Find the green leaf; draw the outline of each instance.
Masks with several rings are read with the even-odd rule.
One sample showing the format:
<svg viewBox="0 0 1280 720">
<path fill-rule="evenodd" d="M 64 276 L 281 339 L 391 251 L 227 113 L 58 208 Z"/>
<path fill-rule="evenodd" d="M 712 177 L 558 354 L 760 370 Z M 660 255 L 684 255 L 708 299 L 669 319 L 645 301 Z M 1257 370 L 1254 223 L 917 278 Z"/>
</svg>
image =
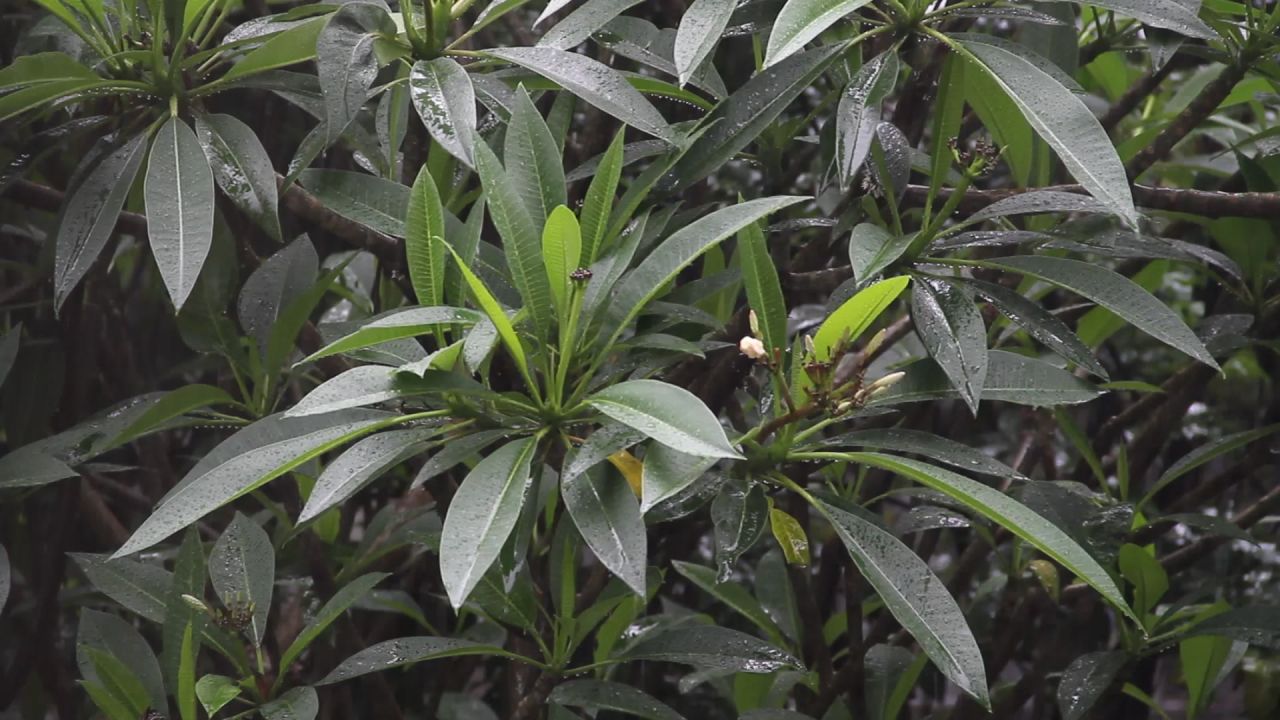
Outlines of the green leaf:
<svg viewBox="0 0 1280 720">
<path fill-rule="evenodd" d="M 1201 636 L 1185 639 L 1179 643 L 1179 657 L 1183 678 L 1188 690 L 1188 718 L 1196 718 L 1208 704 L 1225 671 L 1230 671 L 1232 666 L 1240 660 L 1249 644 L 1222 637 Z"/>
<path fill-rule="evenodd" d="M 1128 662 L 1127 656 L 1123 651 L 1092 652 L 1078 657 L 1065 670 L 1060 681 L 1057 694 L 1059 710 L 1064 720 L 1080 720 L 1086 716 L 1093 707 L 1111 687 L 1116 677 Z"/>
<path fill-rule="evenodd" d="M 565 205 L 559 205 L 553 209 L 547 219 L 542 236 L 542 252 L 549 284 L 557 307 L 561 311 L 562 325 L 567 319 L 572 282 L 570 275 L 582 265 L 582 239 L 577 217 Z"/>
<path fill-rule="evenodd" d="M 1188 631 L 1187 636 L 1196 636 L 1211 635 L 1229 638 L 1272 650 L 1280 650 L 1280 606 L 1254 606 L 1234 609 L 1214 616 L 1198 624 Z"/>
<path fill-rule="evenodd" d="M 742 457 L 731 445 L 715 415 L 693 394 L 682 388 L 659 381 L 643 379 L 615 384 L 589 397 L 586 402 L 605 415 L 679 451 L 708 458 L 738 458 Z"/>
<path fill-rule="evenodd" d="M 943 371 L 976 417 L 987 371 L 988 357 L 985 326 L 981 315 L 971 298 L 948 282 L 926 277 L 917 277 L 913 285 L 912 300 L 912 318 L 928 352 Z"/>
<path fill-rule="evenodd" d="M 381 37 L 396 35 L 396 28 L 385 8 L 371 3 L 351 3 L 342 5 L 330 16 L 324 28 L 317 37 L 316 50 L 317 74 L 323 94 L 325 110 L 326 146 L 334 143 L 361 110 L 381 64 L 381 59 L 374 50 Z"/>
<path fill-rule="evenodd" d="M 315 282 L 319 267 L 319 260 L 314 248 L 306 237 L 302 236 L 271 256 L 251 274 L 242 287 L 237 302 L 237 311 L 240 324 L 248 335 L 254 339 L 261 358 L 266 358 L 274 328 L 286 313 L 287 308 L 296 300 Z"/>
<path fill-rule="evenodd" d="M 503 162 L 511 183 L 534 222 L 534 230 L 543 226 L 549 213 L 556 207 L 568 204 L 559 144 L 522 85 L 516 91 L 512 115 L 508 125 L 503 152 Z"/>
<path fill-rule="evenodd" d="M 532 481 L 531 462 L 538 443 L 534 437 L 510 442 L 481 460 L 466 477 L 451 501 L 441 536 L 440 560 L 441 576 L 454 609 L 460 608 L 481 578 L 498 557 L 519 518 L 527 489 Z"/>
<path fill-rule="evenodd" d="M 672 565 L 679 574 L 726 606 L 749 620 L 768 635 L 771 642 L 781 645 L 784 641 L 782 631 L 766 612 L 757 599 L 753 597 L 747 589 L 736 583 L 718 580 L 716 571 L 708 567 L 680 561 L 673 561 Z"/>
<path fill-rule="evenodd" d="M 860 291 L 834 311 L 819 327 L 813 338 L 816 359 L 825 362 L 832 360 L 833 351 L 842 341 L 853 342 L 876 320 L 901 293 L 910 281 L 909 276 L 898 276 L 877 283 Z"/>
<path fill-rule="evenodd" d="M 717 571 L 716 580 L 722 582 L 731 578 L 735 566 L 741 556 L 755 545 L 763 535 L 769 520 L 769 502 L 762 487 L 756 484 L 747 489 L 736 485 L 729 485 L 715 497 L 711 504 L 710 515 L 713 525 Z M 657 464 L 657 459 L 647 458 L 651 465 Z"/>
<path fill-rule="evenodd" d="M 1059 318 L 1039 305 L 1016 292 L 997 284 L 974 279 L 960 279 L 979 295 L 986 299 L 1008 318 L 1034 338 L 1059 355 L 1103 379 L 1110 377 L 1086 344 Z"/>
<path fill-rule="evenodd" d="M 165 604 L 164 593 L 172 582 L 172 574 L 156 565 L 125 559 L 112 559 L 107 556 L 72 552 L 71 556 L 95 588 L 130 611 L 152 622 L 163 623 L 165 616 Z"/>
<path fill-rule="evenodd" d="M 233 520 L 215 543 L 209 555 L 209 574 L 215 591 L 225 608 L 248 605 L 253 608 L 249 634 L 255 645 L 260 646 L 265 635 L 267 618 L 270 609 L 275 578 L 275 553 L 270 537 L 257 523 L 240 513 L 236 513 Z"/>
<path fill-rule="evenodd" d="M 260 140 L 250 127 L 233 116 L 224 114 L 203 114 L 196 117 L 196 133 L 218 186 L 229 199 L 275 241 L 282 242 L 283 237 L 278 214 L 278 196 L 274 170 L 270 159 Z"/>
<path fill-rule="evenodd" d="M 680 87 L 685 86 L 694 73 L 713 52 L 729 22 L 737 4 L 735 0 L 694 0 L 681 17 L 673 47 L 673 57 Z"/>
<path fill-rule="evenodd" d="M 418 636 L 400 638 L 379 643 L 363 650 L 348 658 L 316 684 L 322 686 L 340 682 L 371 673 L 430 660 L 479 655 L 489 655 L 519 660 L 526 659 L 495 646 L 481 644 L 461 639 L 441 637 Z"/>
<path fill-rule="evenodd" d="M 225 75 L 213 83 L 220 86 L 246 78 L 252 75 L 314 59 L 316 55 L 318 36 L 327 23 L 328 17 L 318 17 L 283 31 L 275 35 L 247 54 L 232 66 Z"/>
<path fill-rule="evenodd" d="M 450 245 L 450 250 L 474 298 L 496 330 L 503 343 L 507 348 L 526 382 L 532 391 L 537 389 L 530 373 L 524 349 L 510 320 L 495 297 Z M 481 328 L 477 327 L 472 336 Z"/>
<path fill-rule="evenodd" d="M 849 258 L 854 277 L 858 282 L 865 283 L 899 260 L 915 239 L 915 234 L 895 236 L 879 226 L 871 223 L 860 223 L 853 228 L 849 242 Z"/>
<path fill-rule="evenodd" d="M 312 168 L 301 171 L 298 177 L 300 182 L 327 207 L 340 215 L 379 232 L 399 237 L 405 234 L 405 221 L 411 196 L 411 189 L 394 181 L 357 172 Z"/>
<path fill-rule="evenodd" d="M 782 552 L 788 564 L 803 567 L 810 565 L 811 557 L 808 539 L 802 526 L 793 516 L 778 508 L 771 508 L 769 512 L 771 531 Z"/>
<path fill-rule="evenodd" d="M 85 647 L 82 651 L 91 664 L 94 677 L 98 682 L 94 683 L 105 690 L 112 700 L 110 704 L 113 713 L 119 712 L 118 708 L 127 708 L 126 718 L 140 717 L 148 705 L 146 690 L 131 670 L 124 662 L 108 653 L 94 648 Z"/>
<path fill-rule="evenodd" d="M 1152 487 L 1137 504 L 1137 508 L 1142 508 L 1158 493 L 1178 478 L 1216 458 L 1259 440 L 1280 430 L 1280 423 L 1244 431 L 1226 436 L 1200 446 L 1170 465 Z"/>
<path fill-rule="evenodd" d="M 451 324 L 472 325 L 483 319 L 480 314 L 470 309 L 442 306 L 430 307 L 408 307 L 386 313 L 368 321 L 355 331 L 332 342 L 299 362 L 309 363 L 325 357 L 352 352 L 391 341 L 425 335 L 440 324 Z"/>
<path fill-rule="evenodd" d="M 581 213 L 582 252 L 580 262 L 582 266 L 591 266 L 605 249 L 606 235 L 624 160 L 624 150 L 625 130 L 617 133 L 601 159 L 584 198 Z"/>
<path fill-rule="evenodd" d="M 474 432 L 449 440 L 438 453 L 432 456 L 421 468 L 412 483 L 412 487 L 419 487 L 429 480 L 465 461 L 477 453 L 498 440 L 509 438 L 512 433 L 507 429 Z"/>
<path fill-rule="evenodd" d="M 1139 616 L 1146 618 L 1169 588 L 1169 579 L 1162 566 L 1152 555 L 1142 548 L 1135 545 L 1126 543 L 1120 547 L 1118 557 L 1120 571 L 1123 576 L 1133 587 L 1133 609 Z"/>
<path fill-rule="evenodd" d="M 199 646 L 194 634 L 193 624 L 189 622 L 184 630 L 180 654 L 180 659 L 175 697 L 178 705 L 179 715 L 182 720 L 198 720 L 196 707 L 195 678 L 197 658 Z"/>
<path fill-rule="evenodd" d="M 416 110 L 432 137 L 447 152 L 469 167 L 474 167 L 473 146 L 478 142 L 475 92 L 469 74 L 452 58 L 442 57 L 417 62 L 411 70 L 409 83 L 411 99 Z"/>
<path fill-rule="evenodd" d="M 644 132 L 669 142 L 675 143 L 675 134 L 655 107 L 627 82 L 624 76 L 606 65 L 585 56 L 550 47 L 512 47 L 482 51 L 488 55 L 521 66 L 550 80 L 604 112 Z"/>
<path fill-rule="evenodd" d="M 1064 370 L 1042 361 L 1006 351 L 993 350 L 988 353 L 989 362 L 982 397 L 989 401 L 1000 401 L 1042 407 L 1089 402 L 1102 394 L 1094 386 Z M 925 359 L 905 367 L 906 377 L 883 394 L 873 398 L 869 404 L 873 406 L 959 397 L 959 393 L 934 361 Z"/>
<path fill-rule="evenodd" d="M 206 613 L 191 606 L 183 595 L 204 599 L 208 570 L 204 547 L 196 528 L 188 528 L 177 551 L 172 580 L 164 590 L 163 597 L 165 612 L 161 632 L 163 655 L 162 673 L 165 687 L 176 688 L 183 659 L 183 644 L 187 626 L 192 626 L 198 645 L 206 641 L 235 662 L 247 661 L 243 642 L 233 637 L 226 631 L 210 623 Z"/>
<path fill-rule="evenodd" d="M 977 62 L 1001 88 L 1035 130 L 1056 152 L 1073 176 L 1094 196 L 1130 225 L 1136 225 L 1138 216 L 1134 206 L 1126 172 L 1110 140 L 1094 115 L 1080 99 L 1051 75 L 1020 55 L 1000 46 L 981 41 L 979 36 L 970 36 L 954 45 Z"/>
<path fill-rule="evenodd" d="M 1176 0 L 1089 0 L 1089 4 L 1099 8 L 1105 8 L 1138 20 L 1147 25 L 1172 31 L 1186 36 L 1208 40 L 1218 39 L 1217 33 L 1198 17 L 1199 3 Z"/>
<path fill-rule="evenodd" d="M 646 597 L 646 536 L 644 524 L 636 497 L 626 482 L 617 476 L 597 470 L 590 470 L 567 478 L 561 484 L 561 494 L 567 509 L 582 537 L 599 560 L 639 596 Z"/>
<path fill-rule="evenodd" d="M 315 720 L 320 708 L 318 695 L 314 688 L 307 686 L 291 689 L 273 701 L 260 706 L 259 712 L 264 720 Z"/>
<path fill-rule="evenodd" d="M 372 588 L 389 575 L 385 573 L 368 573 L 357 578 L 337 591 L 316 613 L 280 657 L 277 685 L 285 676 L 285 672 L 290 669 L 297 658 L 326 628 L 341 616 L 344 612 L 370 592 Z"/>
<path fill-rule="evenodd" d="M 648 255 L 621 283 L 611 306 L 614 316 L 622 318 L 614 332 L 614 338 L 684 269 L 709 248 L 773 212 L 808 199 L 791 196 L 778 196 L 749 201 L 718 210 L 679 229 Z"/>
<path fill-rule="evenodd" d="M 696 483 L 716 462 L 716 458 L 685 453 L 659 442 L 650 442 L 646 452 L 641 472 L 642 501 L 641 511 L 646 513 L 665 502 L 677 498 Z"/>
<path fill-rule="evenodd" d="M 731 629 L 714 626 L 683 626 L 676 629 L 644 637 L 621 655 L 622 660 L 648 660 L 692 665 L 701 669 L 761 674 L 771 673 L 786 668 L 801 668 L 800 662 L 788 653 L 754 637 Z"/>
<path fill-rule="evenodd" d="M 557 705 L 582 708 L 589 711 L 610 711 L 650 720 L 683 720 L 683 716 L 665 704 L 640 690 L 621 683 L 594 679 L 576 679 L 557 685 L 548 698 L 549 702 Z"/>
<path fill-rule="evenodd" d="M 80 622 L 76 638 L 76 657 L 82 676 L 88 681 L 106 684 L 108 679 L 99 677 L 91 649 L 118 661 L 134 679 L 125 681 L 134 686 L 134 691 L 141 690 L 137 698 L 139 704 L 162 708 L 167 704 L 162 675 L 158 660 L 144 636 L 129 622 L 117 616 L 85 608 L 80 612 Z"/>
<path fill-rule="evenodd" d="M 845 16 L 868 4 L 871 0 L 789 0 L 779 12 L 771 30 L 765 56 L 764 66 L 768 68 L 799 51 L 808 43 Z"/>
<path fill-rule="evenodd" d="M 362 439 L 331 462 L 320 475 L 298 518 L 298 523 L 306 522 L 319 516 L 325 511 L 342 503 L 375 479 L 395 466 L 426 449 L 428 441 L 440 433 L 437 428 L 413 428 L 379 433 Z"/>
<path fill-rule="evenodd" d="M 2 612 L 9 596 L 12 584 L 12 578 L 10 558 L 7 551 L 3 545 L 0 545 L 0 612 Z"/>
<path fill-rule="evenodd" d="M 962 612 L 943 584 L 924 561 L 911 549 L 890 533 L 856 515 L 824 503 L 815 506 L 827 517 L 861 573 L 876 591 L 892 614 L 917 641 L 943 675 L 983 706 L 989 708 L 990 702 L 982 654 Z"/>
<path fill-rule="evenodd" d="M 588 0 L 549 29 L 538 41 L 538 46 L 568 50 L 583 43 L 621 13 L 642 0 Z"/>
<path fill-rule="evenodd" d="M 876 129 L 882 118 L 880 105 L 896 83 L 900 67 L 896 52 L 891 50 L 880 54 L 863 65 L 849 82 L 841 95 L 836 115 L 835 155 L 838 173 L 842 188 L 848 189 L 870 153 Z"/>
<path fill-rule="evenodd" d="M 410 278 L 419 304 L 425 306 L 439 306 L 444 304 L 444 283 L 446 251 L 444 244 L 445 230 L 444 211 L 439 193 L 428 166 L 424 163 L 411 189 L 404 225 L 405 247 Z"/>
<path fill-rule="evenodd" d="M 220 675 L 211 674 L 200 677 L 195 686 L 195 693 L 206 713 L 211 717 L 241 694 L 241 689 L 232 678 Z"/>
<path fill-rule="evenodd" d="M 1023 479 L 1023 476 L 1008 466 L 979 450 L 947 438 L 927 432 L 903 428 L 875 428 L 851 432 L 821 441 L 823 446 L 841 446 L 864 447 L 916 454 L 968 471 L 1003 478 Z"/>
<path fill-rule="evenodd" d="M 972 510 L 1000 524 L 1072 572 L 1081 580 L 1093 587 L 1109 602 L 1127 616 L 1137 620 L 1111 576 L 1082 548 L 1059 528 L 1029 508 L 998 491 L 956 473 L 913 460 L 874 453 L 846 453 L 842 458 L 852 462 L 866 464 L 899 474 L 956 499 Z"/>
<path fill-rule="evenodd" d="M 477 169 L 486 193 L 490 215 L 503 239 L 503 247 L 513 280 L 529 313 L 539 338 L 549 338 L 553 315 L 552 296 L 539 240 L 538 228 L 528 210 L 511 173 L 505 170 L 487 144 L 478 142 L 475 148 Z"/>
<path fill-rule="evenodd" d="M 14 58 L 12 63 L 0 69 L 0 91 L 12 91 L 16 89 L 49 83 L 90 80 L 97 81 L 102 79 L 89 68 L 63 52 L 41 52 L 28 55 L 21 55 Z"/>
<path fill-rule="evenodd" d="M 399 421 L 399 416 L 371 411 L 348 410 L 316 418 L 328 422 L 315 423 L 312 418 L 283 419 L 277 416 L 269 416 L 241 430 L 205 457 L 162 502 L 113 557 L 121 557 L 148 548 L 221 506 L 258 488 L 271 480 L 336 447 L 374 430 Z M 272 437 L 271 441 L 256 446 L 236 438 L 243 433 L 257 438 Z M 235 447 L 249 446 L 247 451 L 228 457 L 218 450 L 224 445 Z M 289 430 L 296 426 L 303 431 L 294 436 Z"/>
<path fill-rule="evenodd" d="M 756 313 L 765 346 L 771 353 L 776 348 L 787 349 L 787 309 L 776 267 L 768 248 L 763 230 L 758 223 L 751 223 L 738 232 L 739 252 L 743 281 L 749 305 Z"/>
<path fill-rule="evenodd" d="M 877 644 L 868 649 L 865 656 L 866 680 L 867 687 L 865 700 L 866 716 L 869 720 L 896 720 L 906 697 L 914 687 L 916 678 L 927 662 L 927 656 L 923 654 L 917 656 L 911 651 L 895 645 Z M 907 690 L 901 691 L 905 684 Z"/>
<path fill-rule="evenodd" d="M 684 189 L 719 169 L 764 132 L 799 94 L 811 87 L 814 82 L 845 49 L 846 45 L 842 43 L 812 50 L 787 59 L 755 75 L 704 118 L 699 126 L 706 129 L 663 179 L 662 186 L 673 191 Z"/>
<path fill-rule="evenodd" d="M 57 225 L 54 270 L 55 308 L 60 308 L 98 257 L 109 239 L 147 150 L 147 135 L 139 134 L 127 140 L 120 146 L 91 155 L 81 179 L 71 187 L 61 209 Z"/>
<path fill-rule="evenodd" d="M 238 404 L 225 390 L 209 385 L 195 384 L 181 387 L 165 394 L 163 398 L 150 407 L 107 443 L 113 447 L 123 445 L 137 438 L 163 428 L 169 422 L 194 410 L 205 408 L 215 405 L 234 405 Z"/>
<path fill-rule="evenodd" d="M 1137 328 L 1159 340 L 1216 369 L 1218 365 L 1199 339 L 1178 315 L 1141 287 L 1126 277 L 1093 263 L 1065 258 L 1045 256 L 1015 256 L 982 261 L 982 265 L 1032 276 L 1067 289 L 1091 300 L 1120 316 Z"/>
</svg>

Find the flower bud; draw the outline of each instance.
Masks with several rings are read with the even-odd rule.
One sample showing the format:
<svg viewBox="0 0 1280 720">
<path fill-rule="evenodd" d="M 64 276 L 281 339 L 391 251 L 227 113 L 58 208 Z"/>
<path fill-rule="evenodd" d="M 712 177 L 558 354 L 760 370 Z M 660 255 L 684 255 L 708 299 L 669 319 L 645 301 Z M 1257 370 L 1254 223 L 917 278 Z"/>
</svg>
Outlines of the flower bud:
<svg viewBox="0 0 1280 720">
<path fill-rule="evenodd" d="M 905 373 L 900 371 L 883 376 L 872 383 L 865 389 L 868 399 L 881 395 L 899 382 L 905 377 Z"/>
<path fill-rule="evenodd" d="M 750 330 L 753 336 L 759 338 L 761 335 L 758 314 L 753 310 L 749 310 L 749 324 Z"/>
<path fill-rule="evenodd" d="M 755 360 L 760 360 L 767 359 L 768 353 L 762 341 L 754 337 L 747 336 L 741 339 L 739 345 L 740 352 L 744 355 Z"/>
<path fill-rule="evenodd" d="M 887 329 L 881 329 L 871 339 L 866 346 L 863 352 L 863 356 L 869 358 L 875 354 L 883 344 L 887 334 Z"/>
<path fill-rule="evenodd" d="M 181 599 L 190 607 L 201 612 L 208 612 L 209 610 L 208 606 L 200 599 L 188 594 L 182 594 Z"/>
</svg>

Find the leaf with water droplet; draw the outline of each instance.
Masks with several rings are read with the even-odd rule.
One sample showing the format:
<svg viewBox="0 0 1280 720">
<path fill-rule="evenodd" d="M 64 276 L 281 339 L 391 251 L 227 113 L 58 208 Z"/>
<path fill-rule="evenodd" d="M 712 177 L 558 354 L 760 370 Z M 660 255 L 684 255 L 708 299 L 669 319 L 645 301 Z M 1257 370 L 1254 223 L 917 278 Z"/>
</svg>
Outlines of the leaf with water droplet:
<svg viewBox="0 0 1280 720">
<path fill-rule="evenodd" d="M 266 623 L 271 604 L 275 577 L 275 553 L 270 537 L 257 523 L 240 513 L 236 513 L 233 520 L 215 543 L 209 557 L 209 574 L 215 591 L 225 607 L 230 608 L 247 604 L 253 608 L 252 621 L 247 631 L 256 646 L 260 646 L 266 631 Z"/>
<path fill-rule="evenodd" d="M 449 153 L 469 167 L 474 167 L 472 148 L 477 140 L 476 128 L 477 122 L 474 89 L 468 74 L 457 62 L 449 57 L 418 61 L 411 70 L 409 84 L 413 105 L 432 137 Z"/>
<path fill-rule="evenodd" d="M 914 551 L 888 532 L 854 514 L 821 502 L 817 507 L 829 520 L 863 576 L 870 583 L 892 614 L 919 643 L 924 651 L 947 678 L 985 707 L 991 707 L 982 655 L 963 613 L 942 582 Z"/>
<path fill-rule="evenodd" d="M 586 543 L 600 561 L 638 595 L 643 597 L 646 593 L 646 539 L 645 528 L 638 501 L 625 480 L 597 466 L 589 470 L 572 476 L 561 483 L 561 494 L 567 510 Z"/>
<path fill-rule="evenodd" d="M 1081 720 L 1113 684 L 1115 679 L 1129 659 L 1123 651 L 1090 652 L 1076 658 L 1064 671 L 1059 684 L 1057 696 L 1059 709 L 1064 720 Z"/>
<path fill-rule="evenodd" d="M 639 689 L 621 683 L 594 679 L 576 679 L 557 685 L 548 698 L 549 702 L 558 705 L 581 708 L 590 711 L 613 711 L 648 720 L 683 720 L 683 716 L 668 706 Z"/>
<path fill-rule="evenodd" d="M 282 242 L 283 237 L 278 214 L 277 186 L 273 166 L 261 142 L 250 127 L 233 116 L 225 114 L 206 114 L 196 116 L 196 132 L 218 186 L 231 201 L 277 242 Z"/>
<path fill-rule="evenodd" d="M 717 418 L 696 396 L 680 387 L 654 380 L 643 379 L 619 383 L 594 394 L 587 399 L 588 404 L 604 414 L 678 451 L 706 458 L 741 458 L 740 454 L 733 448 Z M 653 499 L 645 497 L 646 508 L 652 505 Z"/>
<path fill-rule="evenodd" d="M 930 277 L 917 276 L 913 285 L 912 300 L 912 318 L 928 352 L 942 369 L 976 417 L 987 371 L 988 355 L 985 324 L 972 299 L 956 286 L 946 281 Z"/>
</svg>

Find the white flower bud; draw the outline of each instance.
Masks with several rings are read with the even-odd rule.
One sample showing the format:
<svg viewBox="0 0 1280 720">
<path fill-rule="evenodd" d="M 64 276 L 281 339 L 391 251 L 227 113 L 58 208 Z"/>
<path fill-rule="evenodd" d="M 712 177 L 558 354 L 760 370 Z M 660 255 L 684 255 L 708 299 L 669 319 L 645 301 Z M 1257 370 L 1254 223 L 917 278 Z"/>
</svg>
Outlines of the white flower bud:
<svg viewBox="0 0 1280 720">
<path fill-rule="evenodd" d="M 762 341 L 756 338 L 747 336 L 741 339 L 739 345 L 740 352 L 747 357 L 757 360 L 761 360 L 766 359 L 768 354 Z"/>
<path fill-rule="evenodd" d="M 866 388 L 868 398 L 874 397 L 882 394 L 902 380 L 905 376 L 905 372 L 894 372 L 878 379 Z"/>
<path fill-rule="evenodd" d="M 758 338 L 761 336 L 758 314 L 753 310 L 749 310 L 749 325 L 752 335 Z"/>
<path fill-rule="evenodd" d="M 868 358 L 874 355 L 879 349 L 883 343 L 887 333 L 887 329 L 880 329 L 872 338 L 868 343 L 863 351 L 863 355 Z"/>
</svg>

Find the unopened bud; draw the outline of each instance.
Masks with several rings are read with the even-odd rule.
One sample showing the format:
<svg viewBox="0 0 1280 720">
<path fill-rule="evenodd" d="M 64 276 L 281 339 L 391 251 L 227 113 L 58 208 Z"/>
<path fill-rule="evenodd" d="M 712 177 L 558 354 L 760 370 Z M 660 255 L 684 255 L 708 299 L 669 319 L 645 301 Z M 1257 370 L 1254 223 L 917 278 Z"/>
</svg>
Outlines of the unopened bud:
<svg viewBox="0 0 1280 720">
<path fill-rule="evenodd" d="M 838 404 L 836 408 L 836 413 L 837 415 L 846 413 L 853 409 L 856 403 L 853 401 L 847 400 Z"/>
<path fill-rule="evenodd" d="M 749 310 L 749 325 L 752 335 L 758 338 L 761 336 L 758 314 L 753 310 Z"/>
<path fill-rule="evenodd" d="M 815 356 L 816 350 L 812 336 L 808 335 L 804 335 L 804 344 L 806 355 L 809 357 Z"/>
<path fill-rule="evenodd" d="M 883 344 L 887 334 L 887 329 L 881 329 L 871 339 L 866 346 L 863 352 L 864 356 L 868 358 L 876 354 Z"/>
<path fill-rule="evenodd" d="M 744 355 L 755 360 L 759 360 L 766 359 L 768 354 L 762 341 L 754 337 L 743 337 L 740 341 L 739 346 L 740 352 Z"/>
<path fill-rule="evenodd" d="M 188 594 L 182 594 L 181 598 L 187 605 L 196 610 L 202 612 L 208 612 L 209 610 L 208 606 L 200 599 Z"/>
<path fill-rule="evenodd" d="M 905 372 L 896 372 L 884 376 L 876 380 L 865 389 L 867 400 L 880 395 L 887 391 L 903 379 L 905 376 Z"/>
</svg>

